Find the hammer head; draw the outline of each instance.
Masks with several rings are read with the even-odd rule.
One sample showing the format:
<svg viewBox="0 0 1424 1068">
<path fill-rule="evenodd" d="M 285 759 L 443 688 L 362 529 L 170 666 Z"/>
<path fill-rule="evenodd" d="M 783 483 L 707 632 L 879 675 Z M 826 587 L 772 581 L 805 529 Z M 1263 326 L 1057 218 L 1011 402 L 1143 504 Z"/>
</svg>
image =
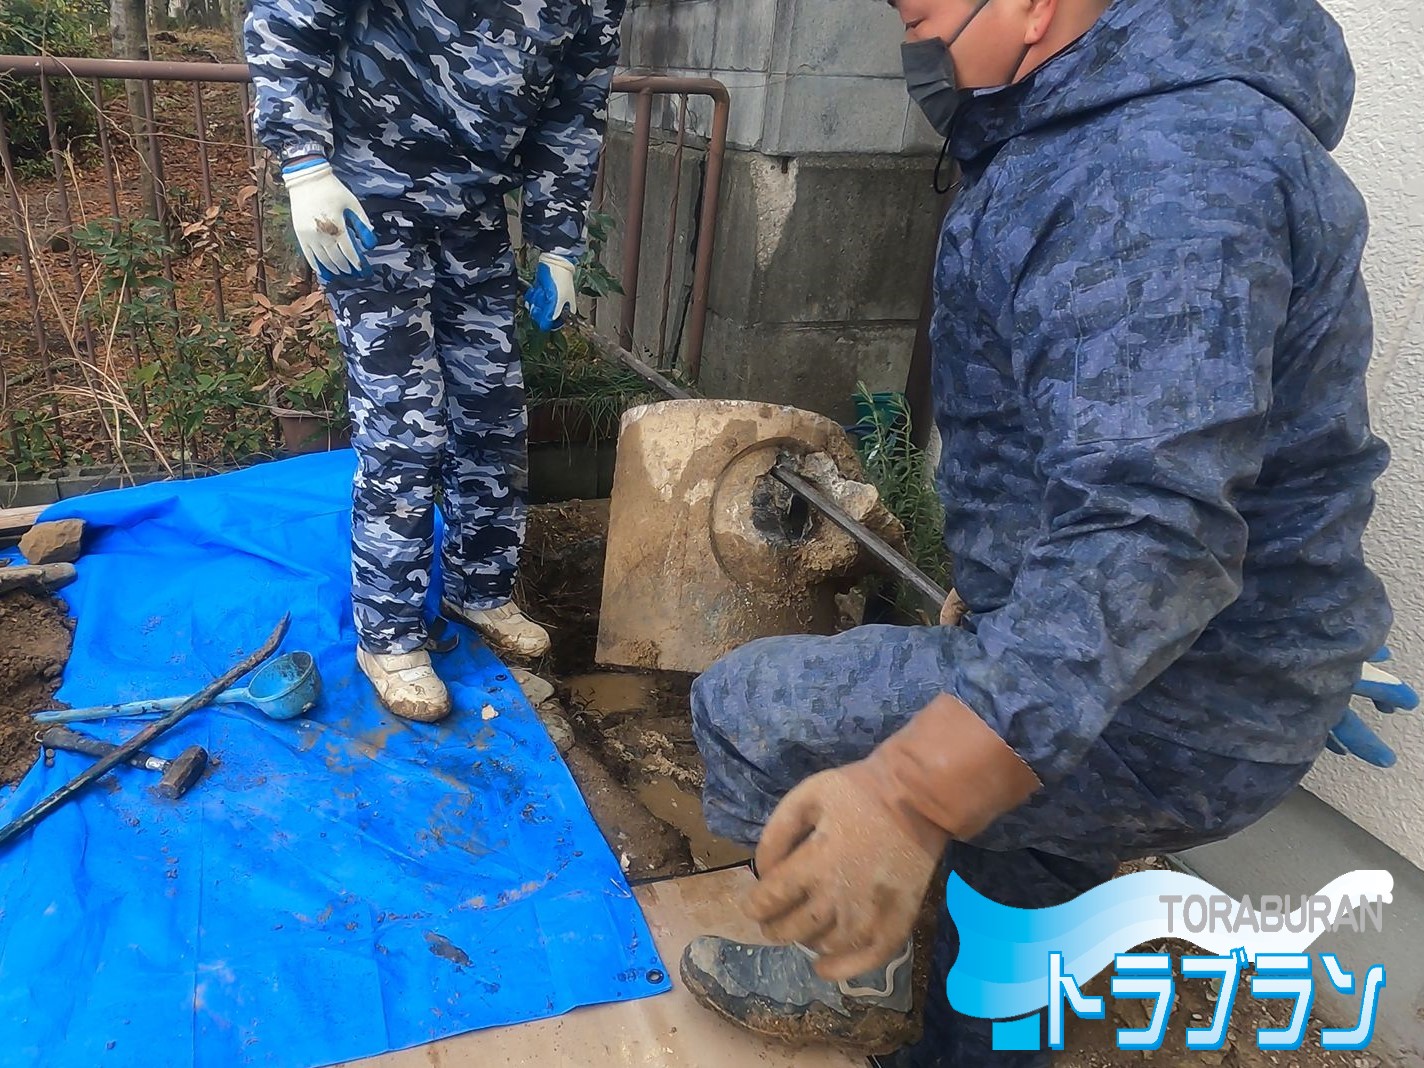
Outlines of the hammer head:
<svg viewBox="0 0 1424 1068">
<path fill-rule="evenodd" d="M 159 795 L 169 799 L 179 798 L 193 786 L 205 771 L 209 758 L 206 750 L 200 746 L 191 746 L 169 761 L 156 788 Z"/>
</svg>

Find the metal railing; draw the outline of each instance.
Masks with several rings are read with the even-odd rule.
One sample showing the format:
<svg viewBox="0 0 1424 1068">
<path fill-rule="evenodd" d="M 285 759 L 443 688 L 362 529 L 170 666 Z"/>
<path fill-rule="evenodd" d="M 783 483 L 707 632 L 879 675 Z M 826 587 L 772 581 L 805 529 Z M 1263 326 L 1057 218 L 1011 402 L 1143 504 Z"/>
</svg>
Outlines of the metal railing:
<svg viewBox="0 0 1424 1068">
<path fill-rule="evenodd" d="M 214 159 L 240 156 L 248 189 L 236 206 L 247 211 L 253 250 L 246 281 L 253 295 L 268 297 L 270 260 L 262 206 L 269 172 L 251 129 L 252 93 L 247 65 L 239 64 L 19 56 L 0 56 L 0 73 L 38 81 L 48 137 L 52 188 L 42 188 L 50 179 L 17 173 L 9 132 L 0 118 L 0 149 L 12 235 L 0 231 L 0 252 L 17 252 L 30 321 L 28 346 L 0 327 L 0 344 L 14 353 L 33 345 L 33 365 L 19 373 L 28 380 L 43 378 L 47 403 L 62 444 L 63 434 L 51 334 L 62 333 L 74 358 L 63 360 L 66 367 L 77 364 L 91 393 L 102 386 L 87 379 L 97 363 L 112 367 L 111 338 L 98 337 L 81 305 L 93 288 L 93 266 L 72 238 L 78 222 L 103 213 L 86 205 L 70 140 L 60 128 L 56 90 L 82 92 L 96 119 L 87 150 L 97 147 L 103 172 L 101 207 L 115 220 L 142 214 L 168 223 L 179 186 L 170 176 L 173 153 L 182 149 L 184 176 L 198 180 L 197 199 L 204 215 L 233 206 L 235 190 L 218 187 Z M 632 152 L 620 222 L 622 302 L 618 322 L 619 343 L 630 348 L 639 310 L 638 287 L 647 217 L 647 193 L 654 96 L 680 96 L 682 127 L 677 131 L 668 212 L 668 253 L 660 300 L 655 363 L 666 367 L 677 361 L 686 380 L 697 381 L 705 333 L 730 102 L 726 87 L 712 79 L 629 74 L 615 78 L 612 92 L 635 97 Z M 697 207 L 690 288 L 680 352 L 665 352 L 672 303 L 673 235 L 677 228 L 683 159 L 688 150 L 687 97 L 709 97 L 714 108 L 710 138 L 701 150 L 703 171 Z M 227 321 L 239 286 L 226 284 L 223 264 L 213 256 L 207 273 L 212 312 Z M 129 96 L 129 126 L 109 115 L 105 83 L 116 79 L 139 88 Z M 158 108 L 158 86 L 167 83 L 187 84 L 192 105 L 176 120 L 171 106 Z M 68 286 L 40 277 L 45 250 L 63 259 Z M 163 268 L 174 313 L 179 313 L 173 261 L 165 254 Z M 7 409 L 9 388 L 17 382 L 0 359 L 0 411 Z M 606 207 L 606 157 L 595 187 L 595 207 Z M 141 204 L 136 186 L 150 196 Z"/>
</svg>

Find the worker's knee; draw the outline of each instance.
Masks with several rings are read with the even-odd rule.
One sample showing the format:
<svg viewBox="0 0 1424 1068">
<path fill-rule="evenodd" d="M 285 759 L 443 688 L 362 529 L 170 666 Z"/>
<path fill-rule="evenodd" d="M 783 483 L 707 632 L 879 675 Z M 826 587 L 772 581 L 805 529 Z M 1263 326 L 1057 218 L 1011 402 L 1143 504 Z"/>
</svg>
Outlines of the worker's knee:
<svg viewBox="0 0 1424 1068">
<path fill-rule="evenodd" d="M 900 706 L 905 680 L 896 677 L 889 649 L 909 633 L 906 628 L 868 628 L 835 636 L 775 636 L 751 642 L 716 661 L 694 684 L 692 698 L 694 734 L 705 754 L 732 751 L 765 767 L 782 762 L 830 767 L 862 757 L 889 730 L 897 728 L 914 709 Z"/>
<path fill-rule="evenodd" d="M 751 642 L 721 657 L 694 681 L 691 697 L 694 736 L 706 760 L 730 753 L 745 758 L 780 748 L 808 710 L 797 685 L 804 661 L 794 647 L 805 638 L 773 637 Z"/>
<path fill-rule="evenodd" d="M 433 493 L 440 471 L 445 449 L 444 433 L 413 438 L 394 437 L 364 442 L 357 448 L 358 460 L 355 480 L 358 500 L 369 505 L 379 502 L 393 502 Z"/>
</svg>

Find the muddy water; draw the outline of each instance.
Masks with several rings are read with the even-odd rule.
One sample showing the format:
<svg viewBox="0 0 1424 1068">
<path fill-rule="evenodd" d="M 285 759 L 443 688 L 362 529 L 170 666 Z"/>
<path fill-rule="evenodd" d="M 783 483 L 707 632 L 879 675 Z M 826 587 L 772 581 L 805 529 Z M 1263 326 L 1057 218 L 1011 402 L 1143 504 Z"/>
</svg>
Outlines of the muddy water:
<svg viewBox="0 0 1424 1068">
<path fill-rule="evenodd" d="M 640 783 L 635 790 L 638 799 L 656 816 L 674 827 L 687 838 L 695 865 L 699 869 L 710 869 L 743 862 L 753 854 L 751 849 L 712 834 L 703 820 L 700 801 L 696 795 L 682 789 L 666 777 L 656 777 Z"/>
</svg>

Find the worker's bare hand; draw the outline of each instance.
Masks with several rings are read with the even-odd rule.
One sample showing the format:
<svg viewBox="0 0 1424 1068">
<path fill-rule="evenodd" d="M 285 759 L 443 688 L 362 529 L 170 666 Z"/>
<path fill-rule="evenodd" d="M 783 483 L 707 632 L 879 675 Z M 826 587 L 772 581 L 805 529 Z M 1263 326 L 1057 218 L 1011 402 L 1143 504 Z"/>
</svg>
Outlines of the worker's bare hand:
<svg viewBox="0 0 1424 1068">
<path fill-rule="evenodd" d="M 911 933 L 926 890 L 949 835 L 919 817 L 892 810 L 872 762 L 862 761 L 811 776 L 785 797 L 767 823 L 755 857 L 759 881 L 743 903 L 747 915 L 760 923 L 764 936 L 779 942 L 796 942 L 818 954 L 815 969 L 826 980 L 846 979 L 888 962 L 902 950 Z"/>
</svg>

